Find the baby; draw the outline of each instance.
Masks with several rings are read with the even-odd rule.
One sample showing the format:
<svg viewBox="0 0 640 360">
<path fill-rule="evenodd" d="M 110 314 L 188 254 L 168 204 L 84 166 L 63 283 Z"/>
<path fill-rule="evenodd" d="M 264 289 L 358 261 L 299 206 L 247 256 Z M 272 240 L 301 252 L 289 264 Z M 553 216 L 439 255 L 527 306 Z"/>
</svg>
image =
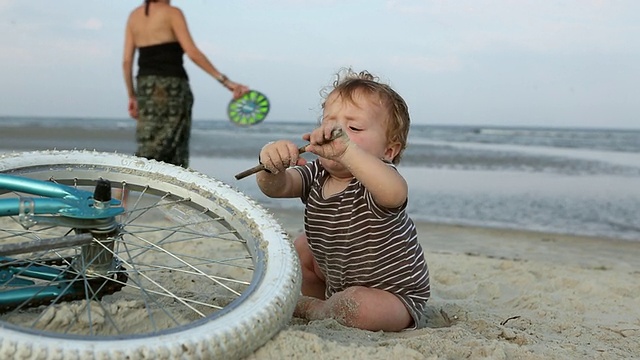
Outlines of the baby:
<svg viewBox="0 0 640 360">
<path fill-rule="evenodd" d="M 260 160 L 266 170 L 257 174 L 257 184 L 265 195 L 276 198 L 301 198 L 305 205 L 304 232 L 294 242 L 303 269 L 302 295 L 293 315 L 311 320 L 332 318 L 347 326 L 374 331 L 398 331 L 426 326 L 425 306 L 430 294 L 429 272 L 413 221 L 407 214 L 408 186 L 396 167 L 406 146 L 410 122 L 408 108 L 404 100 L 392 89 L 367 72 L 355 73 L 349 69 L 339 73 L 333 87 L 324 100 L 322 120 L 318 128 L 302 137 L 309 142 L 305 150 L 318 156 L 315 161 L 308 162 L 300 156 L 298 146 L 291 141 L 281 140 L 265 145 L 260 153 Z"/>
</svg>

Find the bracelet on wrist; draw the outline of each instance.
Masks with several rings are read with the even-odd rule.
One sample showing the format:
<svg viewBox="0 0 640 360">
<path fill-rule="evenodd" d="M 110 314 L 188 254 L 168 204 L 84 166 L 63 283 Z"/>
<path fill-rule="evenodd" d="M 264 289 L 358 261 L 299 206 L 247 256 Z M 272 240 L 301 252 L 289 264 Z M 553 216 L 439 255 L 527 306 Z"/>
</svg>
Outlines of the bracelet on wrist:
<svg viewBox="0 0 640 360">
<path fill-rule="evenodd" d="M 219 82 L 224 85 L 227 80 L 228 82 L 228 77 L 224 74 L 221 73 L 219 78 L 216 78 L 218 81 Z"/>
</svg>

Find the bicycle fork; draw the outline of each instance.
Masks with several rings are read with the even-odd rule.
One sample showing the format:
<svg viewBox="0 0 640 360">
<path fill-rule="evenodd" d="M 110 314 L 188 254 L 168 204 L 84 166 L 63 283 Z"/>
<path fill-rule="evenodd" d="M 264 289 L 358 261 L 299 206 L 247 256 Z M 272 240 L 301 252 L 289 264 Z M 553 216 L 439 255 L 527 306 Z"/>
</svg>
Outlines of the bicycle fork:
<svg viewBox="0 0 640 360">
<path fill-rule="evenodd" d="M 54 199 L 20 199 L 18 215 L 21 224 L 27 228 L 42 222 L 72 228 L 76 234 L 50 239 L 39 239 L 17 244 L 16 249 L 4 248 L 0 257 L 0 284 L 7 289 L 0 292 L 0 313 L 16 308 L 31 307 L 53 302 L 89 299 L 93 300 L 118 291 L 124 286 L 128 279 L 126 272 L 114 254 L 116 243 L 121 234 L 115 215 L 122 213 L 123 208 L 111 208 L 111 186 L 109 181 L 100 179 L 93 194 L 72 188 L 74 195 L 81 194 L 70 201 L 64 198 L 64 210 L 69 208 L 69 203 L 75 204 L 73 216 L 36 216 L 43 207 L 38 208 L 41 200 L 56 200 Z M 81 245 L 78 254 L 66 258 L 33 260 L 22 260 L 5 257 L 10 254 L 24 254 Z M 56 213 L 48 208 L 46 212 Z M 53 202 L 44 202 L 47 206 Z"/>
</svg>

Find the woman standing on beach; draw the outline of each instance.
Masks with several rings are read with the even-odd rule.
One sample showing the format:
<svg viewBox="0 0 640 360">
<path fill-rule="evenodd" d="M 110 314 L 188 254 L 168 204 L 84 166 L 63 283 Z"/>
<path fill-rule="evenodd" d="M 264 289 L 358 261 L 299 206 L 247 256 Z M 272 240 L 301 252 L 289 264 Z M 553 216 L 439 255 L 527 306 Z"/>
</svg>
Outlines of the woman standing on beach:
<svg viewBox="0 0 640 360">
<path fill-rule="evenodd" d="M 143 5 L 136 8 L 131 12 L 126 25 L 123 63 L 124 77 L 129 99 L 128 108 L 130 116 L 138 121 L 136 132 L 137 150 L 135 155 L 186 167 L 189 163 L 189 144 L 193 98 L 187 74 L 183 66 L 183 56 L 184 52 L 192 61 L 233 93 L 233 97 L 237 98 L 249 90 L 247 86 L 233 82 L 218 70 L 198 48 L 191 37 L 185 17 L 180 9 L 170 5 L 170 0 L 145 0 Z M 133 61 L 136 50 L 138 50 L 138 73 L 136 79 L 136 91 L 134 91 L 133 72 Z"/>
</svg>

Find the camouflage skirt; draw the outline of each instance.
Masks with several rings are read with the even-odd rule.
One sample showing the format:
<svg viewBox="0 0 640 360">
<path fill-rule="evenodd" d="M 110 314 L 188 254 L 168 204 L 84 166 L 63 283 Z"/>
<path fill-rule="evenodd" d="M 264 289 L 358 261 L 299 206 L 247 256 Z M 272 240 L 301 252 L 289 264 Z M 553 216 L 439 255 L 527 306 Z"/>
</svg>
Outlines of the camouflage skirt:
<svg viewBox="0 0 640 360">
<path fill-rule="evenodd" d="M 192 118 L 191 120 L 192 108 L 194 99 L 187 79 L 176 77 L 154 76 L 138 76 L 136 94 L 139 114 L 136 132 L 137 150 L 135 155 L 185 167 L 189 165 L 189 143 Z"/>
</svg>

